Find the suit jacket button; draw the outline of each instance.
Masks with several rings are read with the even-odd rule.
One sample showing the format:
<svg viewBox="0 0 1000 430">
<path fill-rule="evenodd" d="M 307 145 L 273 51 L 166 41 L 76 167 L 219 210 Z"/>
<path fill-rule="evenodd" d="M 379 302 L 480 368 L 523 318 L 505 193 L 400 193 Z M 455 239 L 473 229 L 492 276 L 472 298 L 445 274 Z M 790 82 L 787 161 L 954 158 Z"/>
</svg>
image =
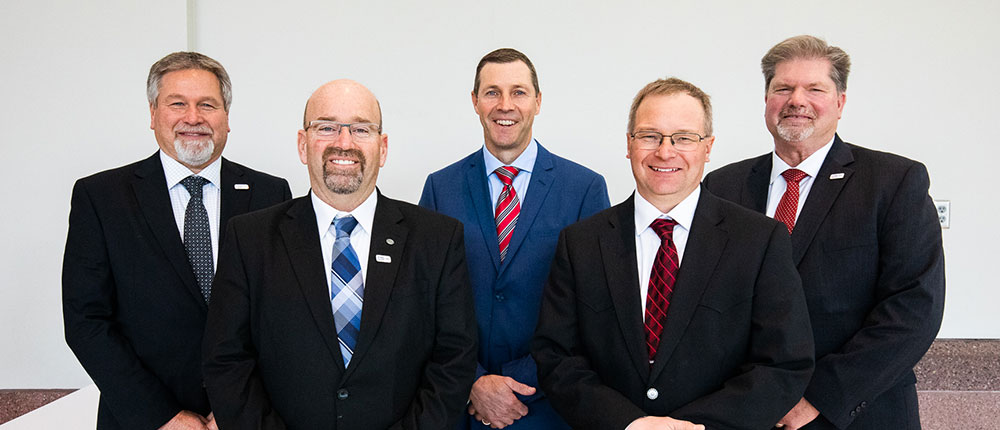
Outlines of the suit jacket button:
<svg viewBox="0 0 1000 430">
<path fill-rule="evenodd" d="M 653 388 L 649 388 L 646 393 L 647 398 L 650 400 L 655 400 L 657 399 L 659 394 L 657 389 Z"/>
<path fill-rule="evenodd" d="M 501 302 L 505 300 L 505 297 L 503 293 L 498 293 L 494 296 L 497 301 L 501 301 Z"/>
<path fill-rule="evenodd" d="M 866 401 L 862 401 L 860 405 L 862 409 L 867 407 L 867 403 Z"/>
<path fill-rule="evenodd" d="M 337 396 L 338 400 L 344 400 L 348 399 L 349 395 L 349 391 L 346 389 L 339 389 L 337 392 Z"/>
</svg>

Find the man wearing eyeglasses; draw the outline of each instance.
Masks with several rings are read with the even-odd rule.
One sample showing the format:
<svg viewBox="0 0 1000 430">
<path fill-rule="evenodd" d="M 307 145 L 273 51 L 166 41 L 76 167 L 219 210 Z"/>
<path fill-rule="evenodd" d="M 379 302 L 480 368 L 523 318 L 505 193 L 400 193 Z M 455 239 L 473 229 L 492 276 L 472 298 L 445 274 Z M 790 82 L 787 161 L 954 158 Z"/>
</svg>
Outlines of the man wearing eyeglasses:
<svg viewBox="0 0 1000 430">
<path fill-rule="evenodd" d="M 319 87 L 307 102 L 302 128 L 298 133 L 298 152 L 310 175 L 310 195 L 231 220 L 227 245 L 222 251 L 204 341 L 204 370 L 208 393 L 221 428 L 244 429 L 445 429 L 455 425 L 465 405 L 475 370 L 476 332 L 460 222 L 419 207 L 385 197 L 376 189 L 376 178 L 387 157 L 388 136 L 382 132 L 381 110 L 375 96 L 360 83 L 341 79 Z"/>
<path fill-rule="evenodd" d="M 699 186 L 713 144 L 710 97 L 690 83 L 674 78 L 652 81 L 635 96 L 628 119 L 627 151 L 636 185 L 636 193 L 626 201 L 562 231 L 532 345 L 541 384 L 553 406 L 574 429 L 632 430 L 653 429 L 763 429 L 772 427 L 802 394 L 813 368 L 811 331 L 800 281 L 791 260 L 791 245 L 782 224 L 716 197 Z"/>
<path fill-rule="evenodd" d="M 920 429 L 919 408 L 913 368 L 934 341 L 943 317 L 945 279 L 941 232 L 934 205 L 928 193 L 929 177 L 924 164 L 892 154 L 870 150 L 843 141 L 836 130 L 844 107 L 850 62 L 847 52 L 816 37 L 804 35 L 790 38 L 772 47 L 760 62 L 765 81 L 765 123 L 773 136 L 774 152 L 723 167 L 705 178 L 705 186 L 720 196 L 784 222 L 791 236 L 794 260 L 802 278 L 816 343 L 816 371 L 803 397 L 779 424 L 788 429 Z"/>
<path fill-rule="evenodd" d="M 175 52 L 164 57 L 151 66 L 146 87 L 153 132 L 160 150 L 145 160 L 80 179 L 74 187 L 63 267 L 63 304 L 66 341 L 101 392 L 96 424 L 98 429 L 216 429 L 211 407 L 203 385 L 201 366 L 201 345 L 218 248 L 228 238 L 219 234 L 232 216 L 274 205 L 292 197 L 286 180 L 252 170 L 222 157 L 229 131 L 228 116 L 231 103 L 231 84 L 226 70 L 215 60 L 196 52 Z"/>
<path fill-rule="evenodd" d="M 529 354 L 529 343 L 537 321 L 542 289 L 549 270 L 559 230 L 608 207 L 609 201 L 603 177 L 584 167 L 551 153 L 532 136 L 532 125 L 542 103 L 536 71 L 528 57 L 515 49 L 503 48 L 486 54 L 477 66 L 472 95 L 473 106 L 480 119 L 485 142 L 482 149 L 427 177 L 420 201 L 421 205 L 462 221 L 465 226 L 465 244 L 475 297 L 480 343 L 476 380 L 469 397 L 468 418 L 459 428 L 466 429 L 504 428 L 532 430 L 554 430 L 567 428 L 538 389 L 536 366 Z"/>
</svg>

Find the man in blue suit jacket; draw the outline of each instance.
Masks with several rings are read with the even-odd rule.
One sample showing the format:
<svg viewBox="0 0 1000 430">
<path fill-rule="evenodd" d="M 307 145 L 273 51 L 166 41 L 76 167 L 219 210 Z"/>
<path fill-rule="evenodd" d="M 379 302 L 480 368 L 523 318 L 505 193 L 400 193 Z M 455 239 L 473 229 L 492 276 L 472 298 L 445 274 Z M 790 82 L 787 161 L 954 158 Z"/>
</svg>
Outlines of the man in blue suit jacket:
<svg viewBox="0 0 1000 430">
<path fill-rule="evenodd" d="M 603 177 L 584 167 L 549 152 L 532 138 L 532 122 L 540 107 L 541 95 L 535 70 L 530 60 L 521 52 L 511 49 L 498 49 L 483 57 L 477 67 L 472 101 L 484 129 L 484 148 L 428 177 L 420 200 L 421 205 L 458 219 L 464 223 L 467 261 L 473 286 L 480 341 L 477 378 L 470 395 L 469 418 L 460 428 L 560 429 L 568 427 L 552 409 L 543 393 L 537 390 L 536 364 L 529 354 L 530 342 L 538 319 L 541 297 L 560 231 L 565 227 L 609 207 L 607 188 Z M 509 204 L 517 215 L 512 231 L 504 232 L 499 240 L 495 212 L 499 203 L 504 207 Z M 513 167 L 512 192 L 507 191 L 496 169 Z M 506 245 L 506 252 L 501 255 L 501 244 Z"/>
</svg>

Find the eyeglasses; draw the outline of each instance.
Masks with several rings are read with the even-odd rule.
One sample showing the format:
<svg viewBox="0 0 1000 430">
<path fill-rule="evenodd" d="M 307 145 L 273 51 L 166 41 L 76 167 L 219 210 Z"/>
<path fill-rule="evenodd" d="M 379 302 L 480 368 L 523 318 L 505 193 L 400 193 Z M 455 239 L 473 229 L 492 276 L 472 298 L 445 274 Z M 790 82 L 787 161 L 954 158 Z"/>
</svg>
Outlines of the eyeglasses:
<svg viewBox="0 0 1000 430">
<path fill-rule="evenodd" d="M 322 120 L 313 120 L 308 125 L 307 130 L 313 130 L 317 136 L 324 137 L 335 137 L 339 136 L 343 127 L 347 127 L 349 133 L 352 137 L 353 141 L 360 143 L 372 142 L 380 134 L 381 130 L 379 125 L 371 123 L 344 123 Z"/>
<path fill-rule="evenodd" d="M 699 142 L 706 138 L 696 133 L 684 132 L 680 132 L 667 135 L 654 131 L 640 131 L 632 134 L 631 137 L 637 144 L 640 149 L 649 150 L 655 150 L 660 146 L 665 138 L 669 139 L 675 150 L 685 152 L 697 150 Z"/>
</svg>

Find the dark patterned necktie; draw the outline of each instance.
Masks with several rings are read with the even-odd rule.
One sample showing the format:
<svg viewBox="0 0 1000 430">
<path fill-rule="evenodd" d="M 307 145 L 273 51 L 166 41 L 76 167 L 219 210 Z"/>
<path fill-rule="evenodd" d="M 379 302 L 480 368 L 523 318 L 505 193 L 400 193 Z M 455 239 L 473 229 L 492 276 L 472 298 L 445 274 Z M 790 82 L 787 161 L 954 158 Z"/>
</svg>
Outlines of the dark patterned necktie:
<svg viewBox="0 0 1000 430">
<path fill-rule="evenodd" d="M 666 313 L 669 306 L 678 267 L 678 256 L 672 237 L 673 228 L 677 225 L 676 221 L 669 219 L 655 219 L 650 226 L 661 239 L 661 244 L 656 253 L 648 285 L 645 314 L 645 329 L 650 365 L 652 365 L 660 340 L 666 318 Z"/>
<path fill-rule="evenodd" d="M 519 199 L 512 184 L 519 171 L 516 167 L 508 166 L 503 166 L 496 169 L 495 172 L 499 180 L 503 183 L 503 187 L 498 199 L 495 211 L 495 216 L 501 262 L 505 259 L 512 234 L 517 222 L 520 209 Z"/>
<path fill-rule="evenodd" d="M 192 175 L 183 179 L 181 183 L 191 195 L 185 211 L 185 216 L 183 238 L 185 248 L 191 266 L 205 301 L 209 303 L 211 292 L 211 285 L 214 275 L 214 264 L 211 235 L 208 216 L 203 200 L 203 186 L 209 181 L 201 176 Z"/>
<path fill-rule="evenodd" d="M 333 251 L 331 267 L 331 303 L 334 314 L 334 319 L 345 367 L 349 364 L 356 346 L 360 331 L 364 292 L 364 283 L 359 258 L 351 245 L 350 238 L 352 232 L 358 224 L 357 220 L 352 216 L 334 219 L 330 229 L 336 236 Z"/>
</svg>

